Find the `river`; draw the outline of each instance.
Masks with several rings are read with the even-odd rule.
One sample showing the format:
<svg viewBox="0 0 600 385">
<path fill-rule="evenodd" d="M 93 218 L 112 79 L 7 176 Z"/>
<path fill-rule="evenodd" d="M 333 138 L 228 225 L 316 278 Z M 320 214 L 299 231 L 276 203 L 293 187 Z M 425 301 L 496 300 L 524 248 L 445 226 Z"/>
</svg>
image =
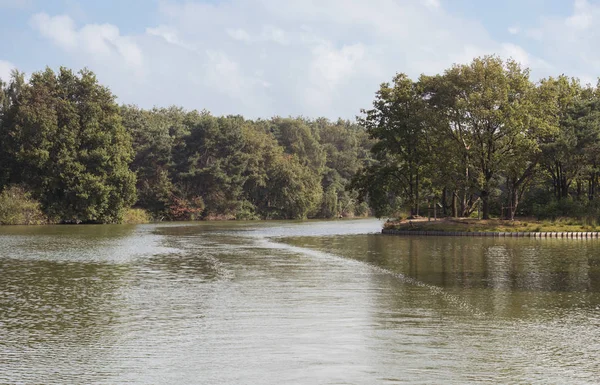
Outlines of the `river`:
<svg viewBox="0 0 600 385">
<path fill-rule="evenodd" d="M 344 384 L 428 383 L 453 384 L 476 383 L 598 383 L 600 370 L 600 240 L 454 238 L 386 236 L 379 234 L 382 222 L 373 219 L 345 221 L 271 222 L 230 222 L 125 226 L 0 227 L 0 383 L 89 384 Z"/>
</svg>

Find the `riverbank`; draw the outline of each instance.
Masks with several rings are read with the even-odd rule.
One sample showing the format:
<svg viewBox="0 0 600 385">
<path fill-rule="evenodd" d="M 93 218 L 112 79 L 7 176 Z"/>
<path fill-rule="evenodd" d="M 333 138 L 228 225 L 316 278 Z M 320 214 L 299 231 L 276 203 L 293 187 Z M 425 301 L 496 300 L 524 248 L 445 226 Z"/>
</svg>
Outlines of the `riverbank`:
<svg viewBox="0 0 600 385">
<path fill-rule="evenodd" d="M 574 219 L 564 219 L 552 221 L 540 221 L 533 219 L 519 219 L 514 221 L 497 219 L 483 220 L 468 218 L 449 218 L 439 219 L 436 221 L 425 218 L 418 218 L 420 219 L 397 221 L 389 221 L 384 224 L 384 231 L 387 233 L 400 233 L 409 235 L 413 233 L 440 233 L 444 235 L 454 234 L 459 235 L 463 233 L 468 234 L 477 234 L 493 236 L 499 234 L 508 233 L 510 237 L 515 234 L 566 233 L 594 233 L 600 231 L 600 228 L 594 224 L 588 224 L 582 223 Z"/>
</svg>

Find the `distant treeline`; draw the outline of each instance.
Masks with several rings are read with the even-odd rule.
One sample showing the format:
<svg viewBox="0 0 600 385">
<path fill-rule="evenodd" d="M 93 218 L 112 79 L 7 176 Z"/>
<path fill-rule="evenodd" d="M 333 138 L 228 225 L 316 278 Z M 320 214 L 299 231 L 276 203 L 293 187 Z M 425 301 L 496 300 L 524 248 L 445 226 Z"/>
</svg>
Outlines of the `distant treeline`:
<svg viewBox="0 0 600 385">
<path fill-rule="evenodd" d="M 356 122 L 281 118 L 251 121 L 240 116 L 216 117 L 205 111 L 187 111 L 179 107 L 144 109 L 116 104 L 114 95 L 87 69 L 76 73 L 62 67 L 57 74 L 50 69 L 33 74 L 28 81 L 17 71 L 7 83 L 0 82 L 0 220 L 18 212 L 21 216 L 3 222 L 38 222 L 42 221 L 109 223 L 120 222 L 131 206 L 148 211 L 155 220 L 329 218 L 359 216 L 372 212 L 378 216 L 394 216 L 406 209 L 415 215 L 425 215 L 427 208 L 437 204 L 442 215 L 468 217 L 481 210 L 482 217 L 528 215 L 544 218 L 566 216 L 600 220 L 600 89 L 563 75 L 532 82 L 529 71 L 516 62 L 488 55 L 462 65 L 455 65 L 436 76 L 422 76 L 415 81 L 400 73 L 389 83 L 382 84 L 370 110 L 364 110 Z"/>
<path fill-rule="evenodd" d="M 440 75 L 422 76 L 415 82 L 402 73 L 395 76 L 392 82 L 383 84 L 377 93 L 372 109 L 365 111 L 360 122 L 376 142 L 373 148 L 374 163 L 361 172 L 354 184 L 369 201 L 377 215 L 392 215 L 403 208 L 410 208 L 411 213 L 426 215 L 426 209 L 434 204 L 442 205 L 440 211 L 448 215 L 466 217 L 481 209 L 482 217 L 528 215 L 544 218 L 569 217 L 588 218 L 595 222 L 600 219 L 600 88 L 588 85 L 583 87 L 578 80 L 563 75 L 534 82 L 530 80 L 529 71 L 512 60 L 504 61 L 494 55 L 474 59 L 471 63 L 453 66 Z"/>
<path fill-rule="evenodd" d="M 8 82 L 0 82 L 0 216 L 10 217 L 11 211 L 22 210 L 26 218 L 11 221 L 40 223 L 40 211 L 49 221 L 72 223 L 120 223 L 127 209 L 133 206 L 147 210 L 155 220 L 236 219 L 287 219 L 349 217 L 367 215 L 368 205 L 358 201 L 358 194 L 347 187 L 358 170 L 370 164 L 372 142 L 363 126 L 347 121 L 330 122 L 326 119 L 276 118 L 265 120 L 249 120 L 239 116 L 216 117 L 205 111 L 189 111 L 176 107 L 146 110 L 133 106 L 119 106 L 109 89 L 100 85 L 92 72 L 85 70 L 76 73 L 62 67 L 57 73 L 49 69 L 33 74 L 27 82 L 22 73 L 15 71 Z"/>
</svg>

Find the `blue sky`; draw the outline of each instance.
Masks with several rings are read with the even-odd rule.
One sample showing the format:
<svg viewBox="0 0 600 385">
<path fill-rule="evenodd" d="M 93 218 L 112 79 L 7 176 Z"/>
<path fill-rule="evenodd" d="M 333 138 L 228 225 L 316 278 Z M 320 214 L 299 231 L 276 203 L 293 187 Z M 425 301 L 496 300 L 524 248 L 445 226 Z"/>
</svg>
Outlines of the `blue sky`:
<svg viewBox="0 0 600 385">
<path fill-rule="evenodd" d="M 388 80 L 399 71 L 414 76 L 441 72 L 453 63 L 470 61 L 475 55 L 496 54 L 505 58 L 512 57 L 531 69 L 533 79 L 562 74 L 579 77 L 584 83 L 595 83 L 600 73 L 600 0 L 285 0 L 86 0 L 0 0 L 0 78 L 6 78 L 13 67 L 29 73 L 49 67 L 91 68 L 118 97 L 119 102 L 145 107 L 179 105 L 189 109 L 206 109 L 216 114 L 242 114 L 249 117 L 294 116 L 354 118 L 362 108 L 368 108 L 380 83 Z"/>
</svg>

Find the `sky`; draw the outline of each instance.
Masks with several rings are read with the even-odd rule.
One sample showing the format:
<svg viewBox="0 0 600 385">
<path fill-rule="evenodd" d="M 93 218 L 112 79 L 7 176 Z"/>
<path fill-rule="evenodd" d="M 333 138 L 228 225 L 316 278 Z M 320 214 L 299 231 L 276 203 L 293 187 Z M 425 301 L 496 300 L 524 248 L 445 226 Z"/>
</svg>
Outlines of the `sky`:
<svg viewBox="0 0 600 385">
<path fill-rule="evenodd" d="M 600 74 L 600 0 L 200 0 L 0 0 L 0 78 L 7 79 L 12 69 L 16 68 L 28 74 L 49 67 L 55 69 L 64 66 L 76 70 L 86 67 L 95 72 L 100 82 L 111 89 L 119 103 L 134 104 L 146 108 L 176 105 L 189 109 L 207 110 L 216 115 L 240 114 L 250 118 L 281 116 L 297 116 L 354 119 L 362 108 L 369 108 L 380 84 L 391 80 L 396 73 L 405 73 L 415 79 L 421 74 L 437 74 L 455 63 L 469 63 L 474 57 L 491 54 L 514 59 L 531 69 L 532 80 L 563 74 L 580 78 L 583 83 L 595 84 Z"/>
</svg>

